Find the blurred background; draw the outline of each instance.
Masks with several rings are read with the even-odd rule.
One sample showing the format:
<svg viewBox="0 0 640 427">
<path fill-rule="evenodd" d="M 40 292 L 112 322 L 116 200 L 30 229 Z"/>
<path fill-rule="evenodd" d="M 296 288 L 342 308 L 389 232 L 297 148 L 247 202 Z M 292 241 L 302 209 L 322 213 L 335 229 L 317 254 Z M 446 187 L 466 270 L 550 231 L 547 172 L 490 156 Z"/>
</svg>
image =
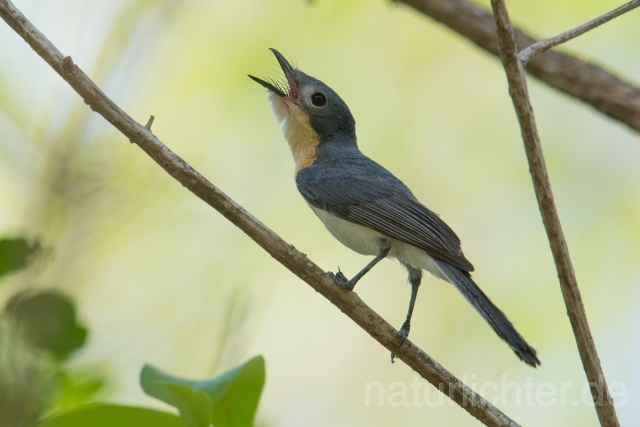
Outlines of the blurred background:
<svg viewBox="0 0 640 427">
<path fill-rule="evenodd" d="M 477 389 L 487 382 L 550 383 L 557 389 L 570 382 L 565 401 L 535 400 L 485 387 L 483 394 L 522 425 L 598 425 L 595 410 L 583 401 L 584 377 L 537 206 L 501 63 L 442 26 L 404 6 L 385 1 L 293 0 L 14 0 L 15 5 L 118 104 L 141 124 L 155 114 L 154 133 L 168 146 L 251 213 L 326 270 L 340 268 L 350 277 L 369 261 L 333 240 L 296 191 L 292 158 L 262 89 L 245 75 L 276 76 L 281 72 L 268 48 L 275 47 L 307 73 L 324 81 L 342 96 L 356 118 L 360 149 L 397 175 L 460 235 L 466 256 L 475 264 L 477 282 L 539 352 L 542 366 L 535 371 L 521 363 L 451 286 L 430 276 L 423 281 L 414 315 L 412 340 L 452 372 Z M 390 364 L 388 352 L 221 216 L 182 187 L 85 104 L 76 93 L 5 24 L 0 26 L 0 236 L 39 242 L 40 254 L 29 268 L 4 276 L 0 282 L 0 307 L 20 292 L 56 288 L 74 301 L 79 322 L 88 332 L 84 346 L 64 360 L 67 375 L 90 387 L 81 398 L 162 407 L 139 389 L 138 372 L 148 362 L 176 375 L 195 378 L 209 377 L 260 353 L 266 358 L 267 380 L 257 419 L 268 426 L 359 426 L 480 425 L 446 398 L 433 407 L 415 405 L 412 384 L 417 375 L 401 363 Z M 608 381 L 628 394 L 617 398 L 620 423 L 631 426 L 640 416 L 640 179 L 640 138 L 636 132 L 530 79 L 530 89 L 556 199 L 595 340 Z M 640 85 L 640 12 L 632 12 L 562 47 Z M 507 2 L 513 22 L 540 38 L 557 34 L 618 6 L 614 0 L 514 1 Z M 410 291 L 400 265 L 386 260 L 360 283 L 356 293 L 387 320 L 398 327 L 403 322 Z M 409 405 L 393 405 L 386 398 L 406 384 Z M 380 383 L 386 394 L 381 406 L 375 391 L 367 406 L 365 384 Z M 429 400 L 438 401 L 436 389 L 428 386 Z"/>
</svg>

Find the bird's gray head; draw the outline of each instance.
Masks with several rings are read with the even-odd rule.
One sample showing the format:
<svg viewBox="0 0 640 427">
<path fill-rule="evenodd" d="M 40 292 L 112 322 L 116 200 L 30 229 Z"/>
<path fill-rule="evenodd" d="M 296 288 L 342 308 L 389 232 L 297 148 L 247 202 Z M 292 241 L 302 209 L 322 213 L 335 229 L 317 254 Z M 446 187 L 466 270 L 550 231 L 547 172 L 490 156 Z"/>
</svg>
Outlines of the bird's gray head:
<svg viewBox="0 0 640 427">
<path fill-rule="evenodd" d="M 279 121 L 283 122 L 283 131 L 293 153 L 296 164 L 296 171 L 314 163 L 318 145 L 337 138 L 344 144 L 356 144 L 355 127 L 355 121 L 344 101 L 332 89 L 322 82 L 291 66 L 287 60 L 275 49 L 271 49 L 283 70 L 286 84 L 273 80 L 266 81 L 252 76 L 248 76 L 269 90 L 269 97 L 274 111 Z"/>
</svg>

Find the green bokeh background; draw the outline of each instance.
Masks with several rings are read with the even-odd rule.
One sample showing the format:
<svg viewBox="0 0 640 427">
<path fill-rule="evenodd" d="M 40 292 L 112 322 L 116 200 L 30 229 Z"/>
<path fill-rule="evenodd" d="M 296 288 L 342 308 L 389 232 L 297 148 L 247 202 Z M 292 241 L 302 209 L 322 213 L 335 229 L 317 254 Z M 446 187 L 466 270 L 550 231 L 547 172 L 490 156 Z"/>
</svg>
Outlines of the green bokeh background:
<svg viewBox="0 0 640 427">
<path fill-rule="evenodd" d="M 162 141 L 264 223 L 328 271 L 340 268 L 350 277 L 368 260 L 337 243 L 299 197 L 293 179 L 293 162 L 262 89 L 245 75 L 276 76 L 280 69 L 267 48 L 275 47 L 304 71 L 326 82 L 344 98 L 356 118 L 360 149 L 400 177 L 428 207 L 441 214 L 462 239 L 465 253 L 476 267 L 475 279 L 539 352 L 543 367 L 533 371 L 519 361 L 452 287 L 429 276 L 422 284 L 414 316 L 412 340 L 456 375 L 473 384 L 510 382 L 571 383 L 566 402 L 547 406 L 512 394 L 498 406 L 522 425 L 597 425 L 596 412 L 582 401 L 584 378 L 532 189 L 519 132 L 499 62 L 449 30 L 406 7 L 381 0 L 261 0 L 29 0 L 13 3 L 132 117 L 143 123 L 154 114 L 153 131 Z M 272 426 L 365 426 L 480 425 L 446 398 L 437 407 L 414 406 L 411 385 L 416 375 L 402 363 L 390 364 L 387 352 L 330 304 L 275 261 L 227 221 L 177 183 L 87 106 L 5 23 L 0 24 L 0 234 L 37 236 L 54 252 L 31 269 L 2 281 L 0 303 L 19 290 L 54 285 L 76 297 L 81 318 L 91 331 L 87 347 L 71 361 L 79 366 L 103 361 L 111 382 L 103 398 L 126 404 L 161 405 L 143 394 L 137 383 L 139 369 L 147 361 L 179 376 L 203 378 L 238 364 L 259 352 L 267 361 L 267 381 L 257 418 Z M 640 139 L 636 133 L 531 79 L 530 89 L 556 199 L 599 354 L 609 383 L 622 383 L 629 394 L 618 410 L 623 425 L 633 425 L 640 417 L 640 315 Z M 634 11 L 562 47 L 636 82 L 640 82 L 640 12 Z M 619 1 L 511 1 L 507 2 L 514 22 L 538 36 L 551 36 L 618 6 Z M 401 325 L 410 293 L 401 266 L 386 260 L 360 283 L 356 292 L 388 321 Z M 387 395 L 394 381 L 407 384 L 409 407 L 365 403 L 365 383 L 381 382 Z M 491 400 L 502 395 L 488 388 L 484 395 Z M 436 390 L 429 386 L 430 401 L 437 400 Z"/>
</svg>

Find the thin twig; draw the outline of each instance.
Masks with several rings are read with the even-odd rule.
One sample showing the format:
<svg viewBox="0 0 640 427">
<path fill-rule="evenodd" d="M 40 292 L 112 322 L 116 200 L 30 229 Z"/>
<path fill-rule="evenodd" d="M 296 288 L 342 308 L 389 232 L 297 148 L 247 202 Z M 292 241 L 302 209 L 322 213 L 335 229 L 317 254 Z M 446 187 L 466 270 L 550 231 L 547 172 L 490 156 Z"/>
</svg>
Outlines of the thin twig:
<svg viewBox="0 0 640 427">
<path fill-rule="evenodd" d="M 144 126 L 147 130 L 151 131 L 151 127 L 154 121 L 155 118 L 152 114 L 148 120 L 147 124 Z"/>
<path fill-rule="evenodd" d="M 506 72 L 510 93 L 519 122 L 539 207 L 550 244 L 559 278 L 563 297 L 585 371 L 591 387 L 592 395 L 600 423 L 604 427 L 619 427 L 613 404 L 589 327 L 577 282 L 555 204 L 542 150 L 532 107 L 529 98 L 525 71 L 517 56 L 517 49 L 508 14 L 503 0 L 492 0 L 501 58 Z"/>
<path fill-rule="evenodd" d="M 584 24 L 564 32 L 556 36 L 537 42 L 523 50 L 517 55 L 524 66 L 531 58 L 556 46 L 566 42 L 583 34 L 615 18 L 640 6 L 640 0 L 633 0 L 623 5 Z"/>
<path fill-rule="evenodd" d="M 226 195 L 170 150 L 146 128 L 133 120 L 99 89 L 73 62 L 70 57 L 64 57 L 13 5 L 9 0 L 0 0 L 0 16 L 75 90 L 92 109 L 101 115 L 129 139 L 134 141 L 141 148 L 170 175 L 243 231 L 275 259 L 325 297 L 381 344 L 469 413 L 487 426 L 504 427 L 518 427 L 515 422 L 459 380 L 408 339 L 401 346 L 402 337 L 394 328 L 369 307 L 353 292 L 344 291 L 318 266 L 268 228 Z"/>
<path fill-rule="evenodd" d="M 151 131 L 151 127 L 154 121 L 154 117 L 155 116 L 151 115 L 147 122 L 147 124 L 143 127 L 145 128 L 150 131 Z M 131 139 L 128 141 L 132 144 L 136 143 L 135 142 L 135 141 Z M 70 56 L 69 59 L 71 59 Z"/>
<path fill-rule="evenodd" d="M 552 50 L 531 59 L 526 68 L 529 73 L 541 81 L 557 89 L 590 105 L 602 113 L 625 124 L 636 131 L 640 131 L 640 89 L 620 79 L 602 68 L 556 50 Z M 443 24 L 471 41 L 489 53 L 498 56 L 498 48 L 495 24 L 492 14 L 487 9 L 468 0 L 396 0 L 409 6 Z M 522 49 L 538 41 L 516 28 L 514 34 L 518 48 Z"/>
</svg>

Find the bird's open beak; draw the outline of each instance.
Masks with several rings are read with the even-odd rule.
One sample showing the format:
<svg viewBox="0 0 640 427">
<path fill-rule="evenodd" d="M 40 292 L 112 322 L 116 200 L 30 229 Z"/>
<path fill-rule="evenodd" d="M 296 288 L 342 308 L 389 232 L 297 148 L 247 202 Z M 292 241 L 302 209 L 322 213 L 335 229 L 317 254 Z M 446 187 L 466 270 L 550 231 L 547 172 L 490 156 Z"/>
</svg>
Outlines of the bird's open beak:
<svg viewBox="0 0 640 427">
<path fill-rule="evenodd" d="M 274 54 L 278 62 L 280 65 L 287 80 L 289 88 L 287 93 L 274 82 L 269 82 L 250 75 L 248 75 L 250 78 L 269 90 L 281 97 L 288 97 L 297 100 L 298 96 L 298 85 L 295 76 L 294 69 L 284 57 L 284 56 L 274 49 L 270 49 Z"/>
</svg>

